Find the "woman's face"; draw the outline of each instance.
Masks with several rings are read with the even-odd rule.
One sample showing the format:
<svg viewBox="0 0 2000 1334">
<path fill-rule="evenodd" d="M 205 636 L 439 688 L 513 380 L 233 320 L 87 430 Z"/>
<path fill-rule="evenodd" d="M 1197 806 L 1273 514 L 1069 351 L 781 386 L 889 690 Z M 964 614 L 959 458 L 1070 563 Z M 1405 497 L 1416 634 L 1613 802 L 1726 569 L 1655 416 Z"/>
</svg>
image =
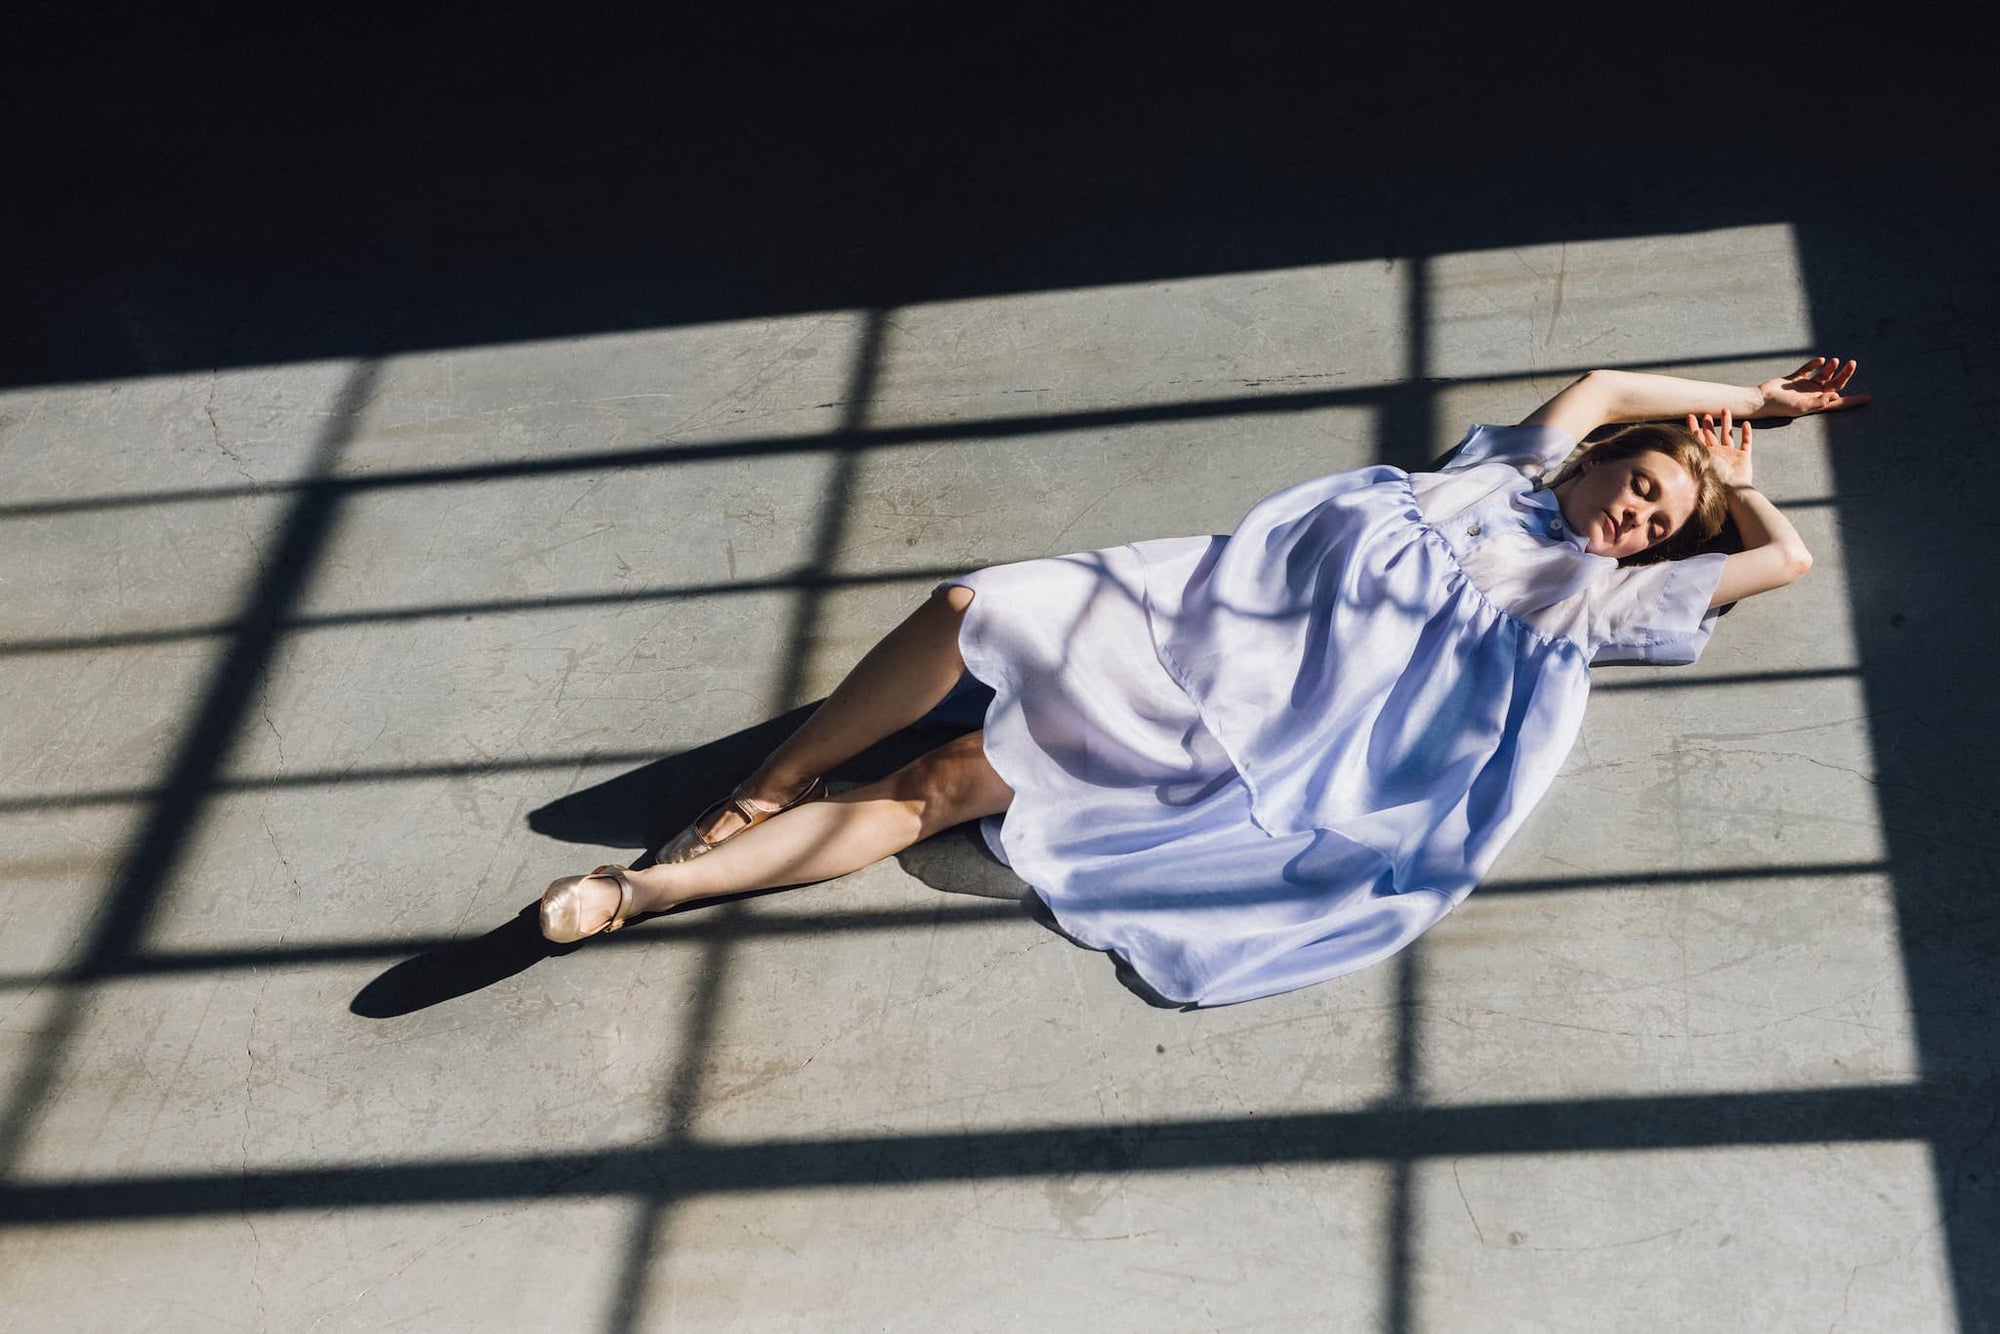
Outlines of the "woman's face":
<svg viewBox="0 0 2000 1334">
<path fill-rule="evenodd" d="M 1692 516 L 1698 495 L 1697 481 L 1678 461 L 1663 452 L 1649 451 L 1630 458 L 1601 460 L 1584 458 L 1581 471 L 1561 488 L 1558 497 L 1563 518 L 1574 532 L 1584 535 L 1589 553 L 1615 558 L 1634 555 L 1672 535 Z"/>
</svg>

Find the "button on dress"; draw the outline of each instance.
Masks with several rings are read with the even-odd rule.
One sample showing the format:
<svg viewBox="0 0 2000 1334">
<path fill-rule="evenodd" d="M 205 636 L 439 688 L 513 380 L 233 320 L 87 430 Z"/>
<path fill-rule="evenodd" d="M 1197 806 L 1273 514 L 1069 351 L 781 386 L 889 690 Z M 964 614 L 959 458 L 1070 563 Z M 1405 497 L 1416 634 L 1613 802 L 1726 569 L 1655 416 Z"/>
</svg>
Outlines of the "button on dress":
<svg viewBox="0 0 2000 1334">
<path fill-rule="evenodd" d="M 1034 889 L 1066 936 L 1120 957 L 1162 998 L 1212 1006 L 1283 992 L 1367 966 L 1403 948 L 1465 898 L 1549 786 L 1578 733 L 1593 662 L 1691 662 L 1707 640 L 1722 555 L 1627 568 L 1586 551 L 1539 480 L 1577 446 L 1554 427 L 1472 427 L 1445 468 L 1415 474 L 1380 465 L 1303 482 L 1260 501 L 1229 534 L 1159 540 L 990 568 L 950 581 L 975 590 L 959 636 L 968 672 L 994 691 L 985 713 L 985 755 L 1016 796 L 983 830 L 991 849 Z"/>
</svg>

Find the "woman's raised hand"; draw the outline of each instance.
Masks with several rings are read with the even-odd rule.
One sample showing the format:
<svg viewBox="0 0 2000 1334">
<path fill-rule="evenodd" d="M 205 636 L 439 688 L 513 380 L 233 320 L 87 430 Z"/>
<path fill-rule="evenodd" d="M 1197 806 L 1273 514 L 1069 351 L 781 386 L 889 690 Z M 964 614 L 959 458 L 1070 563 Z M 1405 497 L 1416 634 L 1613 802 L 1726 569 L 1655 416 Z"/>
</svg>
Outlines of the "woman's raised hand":
<svg viewBox="0 0 2000 1334">
<path fill-rule="evenodd" d="M 1869 394 L 1859 392 L 1849 393 L 1845 389 L 1858 367 L 1853 359 L 1842 363 L 1838 357 L 1813 357 L 1789 375 L 1771 378 L 1757 387 L 1764 400 L 1764 408 L 1756 415 L 1793 417 L 1860 406 L 1869 400 Z"/>
<path fill-rule="evenodd" d="M 1686 425 L 1708 449 L 1712 463 L 1721 479 L 1730 486 L 1750 486 L 1752 482 L 1752 431 L 1750 422 L 1746 420 L 1735 427 L 1736 439 L 1732 440 L 1732 414 L 1726 410 L 1721 414 L 1719 425 L 1714 414 L 1687 414 Z"/>
</svg>

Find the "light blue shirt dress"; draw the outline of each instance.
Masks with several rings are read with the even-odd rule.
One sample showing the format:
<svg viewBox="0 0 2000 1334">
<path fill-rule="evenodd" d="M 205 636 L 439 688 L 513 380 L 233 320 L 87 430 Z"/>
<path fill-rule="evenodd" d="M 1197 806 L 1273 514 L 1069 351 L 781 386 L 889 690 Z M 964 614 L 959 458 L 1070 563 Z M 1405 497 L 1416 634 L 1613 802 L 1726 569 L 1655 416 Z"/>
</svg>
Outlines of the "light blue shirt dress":
<svg viewBox="0 0 2000 1334">
<path fill-rule="evenodd" d="M 1363 967 L 1403 948 L 1465 898 L 1553 780 L 1578 732 L 1593 662 L 1690 662 L 1708 638 L 1721 554 L 1633 568 L 1587 553 L 1540 482 L 1577 444 L 1554 428 L 1474 426 L 1444 469 L 1413 474 L 1380 465 L 1300 483 L 1259 502 L 1230 535 L 1170 539 L 990 568 L 953 581 L 976 591 L 959 637 L 968 672 L 995 692 L 985 714 L 985 754 L 1016 795 L 1007 813 L 984 824 L 989 846 L 1037 892 L 1066 936 L 1116 955 L 1165 1000 L 1215 1006 L 1291 990 Z"/>
</svg>

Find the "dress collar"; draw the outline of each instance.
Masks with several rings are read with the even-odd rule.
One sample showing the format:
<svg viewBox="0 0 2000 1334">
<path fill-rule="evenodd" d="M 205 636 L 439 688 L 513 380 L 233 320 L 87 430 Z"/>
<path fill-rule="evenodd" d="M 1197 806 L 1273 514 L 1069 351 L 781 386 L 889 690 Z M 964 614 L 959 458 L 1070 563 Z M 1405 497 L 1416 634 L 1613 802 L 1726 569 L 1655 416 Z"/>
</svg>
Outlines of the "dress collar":
<svg viewBox="0 0 2000 1334">
<path fill-rule="evenodd" d="M 1587 541 L 1584 536 L 1573 531 L 1561 514 L 1559 501 L 1551 489 L 1539 479 L 1519 496 L 1525 508 L 1537 512 L 1530 516 L 1541 535 L 1552 540 L 1566 543 L 1581 555 L 1587 553 Z"/>
</svg>

